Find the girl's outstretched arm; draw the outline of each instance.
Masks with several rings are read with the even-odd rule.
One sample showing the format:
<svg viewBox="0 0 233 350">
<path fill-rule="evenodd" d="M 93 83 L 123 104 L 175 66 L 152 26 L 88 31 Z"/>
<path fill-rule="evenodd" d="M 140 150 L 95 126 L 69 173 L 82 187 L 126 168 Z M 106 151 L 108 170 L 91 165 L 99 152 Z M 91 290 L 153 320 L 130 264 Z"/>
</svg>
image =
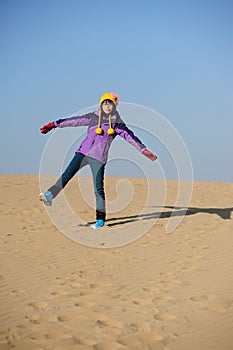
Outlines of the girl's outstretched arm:
<svg viewBox="0 0 233 350">
<path fill-rule="evenodd" d="M 89 113 L 81 116 L 73 116 L 68 118 L 62 119 L 60 119 L 55 122 L 55 126 L 60 128 L 67 127 L 85 126 L 89 125 L 91 118 L 93 115 L 93 113 Z"/>
<path fill-rule="evenodd" d="M 89 113 L 82 116 L 75 116 L 68 118 L 60 119 L 56 121 L 51 122 L 47 124 L 40 128 L 41 133 L 44 134 L 48 133 L 51 130 L 58 127 L 60 128 L 67 127 L 85 126 L 89 125 L 93 113 Z"/>
<path fill-rule="evenodd" d="M 134 146 L 137 150 L 141 152 L 148 158 L 153 161 L 157 159 L 157 156 L 153 154 L 153 153 L 149 151 L 139 138 L 135 135 L 134 134 L 132 130 L 131 131 L 121 119 L 120 122 L 116 125 L 115 130 L 116 133 L 123 138 L 128 142 Z"/>
</svg>

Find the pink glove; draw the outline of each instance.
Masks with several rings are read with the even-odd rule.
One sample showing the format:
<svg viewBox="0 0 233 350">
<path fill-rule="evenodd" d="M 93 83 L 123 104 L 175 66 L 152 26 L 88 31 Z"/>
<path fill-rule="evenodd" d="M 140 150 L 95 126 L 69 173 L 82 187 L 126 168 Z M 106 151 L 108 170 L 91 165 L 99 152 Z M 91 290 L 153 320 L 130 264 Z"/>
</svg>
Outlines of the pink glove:
<svg viewBox="0 0 233 350">
<path fill-rule="evenodd" d="M 146 149 L 144 149 L 142 153 L 148 158 L 153 161 L 155 161 L 157 158 L 157 156 L 153 154 L 153 153 Z"/>
<path fill-rule="evenodd" d="M 44 134 L 48 133 L 49 131 L 55 128 L 56 128 L 56 127 L 54 122 L 51 122 L 47 124 L 40 128 L 41 133 Z"/>
</svg>

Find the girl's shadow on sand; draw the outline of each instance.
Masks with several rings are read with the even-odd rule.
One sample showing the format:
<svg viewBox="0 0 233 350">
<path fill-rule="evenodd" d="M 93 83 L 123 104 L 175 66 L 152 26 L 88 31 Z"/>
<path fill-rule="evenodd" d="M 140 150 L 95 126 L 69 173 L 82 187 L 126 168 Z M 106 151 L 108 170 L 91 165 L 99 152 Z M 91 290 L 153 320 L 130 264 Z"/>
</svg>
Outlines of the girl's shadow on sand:
<svg viewBox="0 0 233 350">
<path fill-rule="evenodd" d="M 160 212 L 155 212 L 144 214 L 134 215 L 122 217 L 114 218 L 110 218 L 105 221 L 108 222 L 106 226 L 112 227 L 120 225 L 123 225 L 127 223 L 145 220 L 151 220 L 159 218 L 169 218 L 172 216 L 183 216 L 192 215 L 200 213 L 215 214 L 217 215 L 224 220 L 231 219 L 231 212 L 233 211 L 233 207 L 229 208 L 200 208 L 192 207 L 186 208 L 174 206 L 165 206 L 164 208 L 168 209 L 172 209 L 172 210 Z"/>
</svg>

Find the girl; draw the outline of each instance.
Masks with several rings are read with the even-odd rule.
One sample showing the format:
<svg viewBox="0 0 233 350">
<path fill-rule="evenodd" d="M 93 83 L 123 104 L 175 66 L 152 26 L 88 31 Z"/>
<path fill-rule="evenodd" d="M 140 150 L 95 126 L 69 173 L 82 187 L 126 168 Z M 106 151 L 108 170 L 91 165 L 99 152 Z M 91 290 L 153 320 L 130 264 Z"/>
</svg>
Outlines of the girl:
<svg viewBox="0 0 233 350">
<path fill-rule="evenodd" d="M 86 165 L 90 166 L 92 174 L 94 187 L 94 191 L 96 199 L 96 222 L 93 226 L 94 229 L 104 226 L 106 217 L 104 183 L 104 172 L 110 146 L 115 137 L 119 135 L 134 146 L 137 150 L 141 152 L 152 161 L 156 160 L 157 156 L 150 152 L 126 125 L 122 120 L 116 108 L 119 99 L 118 95 L 111 92 L 107 92 L 100 97 L 100 110 L 80 116 L 74 116 L 70 118 L 62 119 L 47 124 L 40 128 L 41 133 L 45 134 L 54 128 L 72 127 L 83 126 L 88 126 L 87 136 L 76 151 L 74 156 L 67 168 L 54 185 L 49 188 L 46 192 L 40 194 L 39 198 L 46 205 L 51 206 L 53 200 L 79 170 Z"/>
</svg>

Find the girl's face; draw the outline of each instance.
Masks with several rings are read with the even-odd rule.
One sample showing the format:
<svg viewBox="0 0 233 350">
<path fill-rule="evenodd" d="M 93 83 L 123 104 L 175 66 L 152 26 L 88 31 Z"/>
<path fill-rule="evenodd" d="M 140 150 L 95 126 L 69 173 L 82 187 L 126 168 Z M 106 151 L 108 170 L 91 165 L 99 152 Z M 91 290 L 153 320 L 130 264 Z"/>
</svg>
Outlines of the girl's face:
<svg viewBox="0 0 233 350">
<path fill-rule="evenodd" d="M 105 114 L 111 114 L 114 108 L 114 103 L 110 100 L 104 100 L 102 104 L 102 108 Z"/>
</svg>

